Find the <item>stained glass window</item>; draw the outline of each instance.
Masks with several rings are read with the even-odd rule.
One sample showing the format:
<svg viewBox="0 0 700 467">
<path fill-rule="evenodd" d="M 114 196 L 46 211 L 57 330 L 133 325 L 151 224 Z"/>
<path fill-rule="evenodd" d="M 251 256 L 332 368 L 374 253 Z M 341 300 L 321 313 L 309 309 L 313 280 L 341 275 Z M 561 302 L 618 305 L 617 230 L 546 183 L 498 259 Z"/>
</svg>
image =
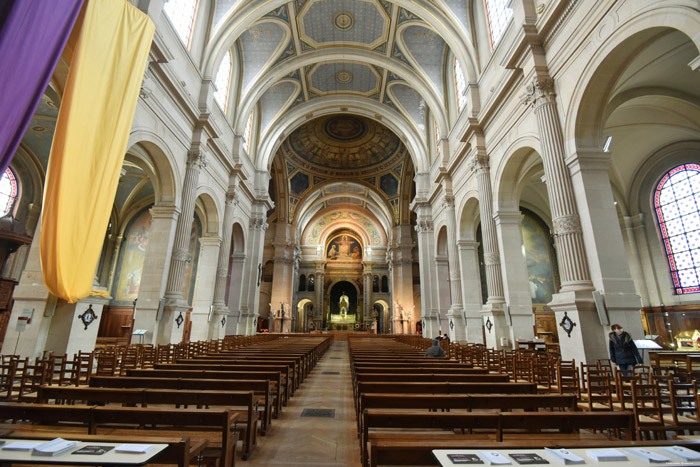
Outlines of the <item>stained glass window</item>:
<svg viewBox="0 0 700 467">
<path fill-rule="evenodd" d="M 486 8 L 487 16 L 492 47 L 496 47 L 502 36 L 512 16 L 512 9 L 507 7 L 509 0 L 484 0 Z"/>
<path fill-rule="evenodd" d="M 229 90 L 230 88 L 231 69 L 232 67 L 231 54 L 229 51 L 224 57 L 219 67 L 219 69 L 216 75 L 214 83 L 217 89 L 214 95 L 214 99 L 218 103 L 225 113 L 227 108 Z"/>
<path fill-rule="evenodd" d="M 248 121 L 246 125 L 245 130 L 243 137 L 244 142 L 244 146 L 246 153 L 250 153 L 250 148 L 251 136 L 253 120 L 253 112 L 251 112 Z"/>
<path fill-rule="evenodd" d="M 199 0 L 165 0 L 163 8 L 167 16 L 173 25 L 178 35 L 188 49 L 190 46 L 193 27 Z"/>
<path fill-rule="evenodd" d="M 18 192 L 18 186 L 16 178 L 12 170 L 8 168 L 0 180 L 0 216 L 4 216 L 13 208 Z"/>
<path fill-rule="evenodd" d="M 667 256 L 675 291 L 678 294 L 696 293 L 700 291 L 700 164 L 685 164 L 674 168 L 664 175 L 657 186 L 654 198 L 654 204 Z"/>
<path fill-rule="evenodd" d="M 467 100 L 465 92 L 466 88 L 466 83 L 464 75 L 461 67 L 456 57 L 454 59 L 454 76 L 455 90 L 457 106 L 458 113 L 462 113 L 461 112 Z"/>
</svg>

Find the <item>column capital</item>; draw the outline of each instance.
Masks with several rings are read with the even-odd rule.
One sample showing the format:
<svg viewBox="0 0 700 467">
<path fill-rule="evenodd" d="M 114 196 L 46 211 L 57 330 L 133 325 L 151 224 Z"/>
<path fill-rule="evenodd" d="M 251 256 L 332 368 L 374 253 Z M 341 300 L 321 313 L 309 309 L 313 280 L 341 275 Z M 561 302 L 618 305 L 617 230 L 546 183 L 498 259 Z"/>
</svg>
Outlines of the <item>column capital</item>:
<svg viewBox="0 0 700 467">
<path fill-rule="evenodd" d="M 454 209 L 455 207 L 455 197 L 452 195 L 445 195 L 443 201 L 443 208 L 447 210 L 448 209 Z"/>
<path fill-rule="evenodd" d="M 434 225 L 432 220 L 421 220 L 423 221 L 418 221 L 416 227 L 415 225 L 415 230 L 418 234 L 425 233 L 433 232 L 434 228 Z"/>
<path fill-rule="evenodd" d="M 188 152 L 188 157 L 187 164 L 188 168 L 193 167 L 191 168 L 202 169 L 206 167 L 206 156 L 205 152 L 200 149 L 193 149 Z"/>
<path fill-rule="evenodd" d="M 483 151 L 478 151 L 472 158 L 469 163 L 471 170 L 478 173 L 483 172 L 490 172 L 490 157 Z"/>
<path fill-rule="evenodd" d="M 554 80 L 550 77 L 542 77 L 536 76 L 531 83 L 526 85 L 524 94 L 520 97 L 522 103 L 527 106 L 536 108 L 544 104 L 554 102 L 555 97 L 556 95 L 554 91 Z"/>
<path fill-rule="evenodd" d="M 269 226 L 269 225 L 264 219 L 260 218 L 254 218 L 250 220 L 250 224 L 249 224 L 251 229 L 256 230 L 266 231 Z"/>
<path fill-rule="evenodd" d="M 236 192 L 227 192 L 226 195 L 225 203 L 227 207 L 230 206 L 237 206 L 240 202 L 240 195 Z"/>
<path fill-rule="evenodd" d="M 499 265 L 500 263 L 500 255 L 498 251 L 494 251 L 496 252 L 484 252 L 484 261 L 485 265 L 489 266 L 490 265 Z"/>
</svg>

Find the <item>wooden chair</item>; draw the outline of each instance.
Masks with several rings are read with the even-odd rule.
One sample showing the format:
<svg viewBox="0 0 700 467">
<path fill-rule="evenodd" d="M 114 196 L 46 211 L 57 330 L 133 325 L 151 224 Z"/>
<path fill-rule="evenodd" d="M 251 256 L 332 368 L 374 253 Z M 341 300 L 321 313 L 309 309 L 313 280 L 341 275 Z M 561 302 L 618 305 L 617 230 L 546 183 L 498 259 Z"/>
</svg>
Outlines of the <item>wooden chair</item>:
<svg viewBox="0 0 700 467">
<path fill-rule="evenodd" d="M 14 391 L 16 383 L 17 371 L 17 359 L 3 359 L 3 361 L 0 365 L 0 400 L 8 400 L 14 398 Z"/>
<path fill-rule="evenodd" d="M 20 379 L 20 386 L 17 399 L 22 402 L 33 402 L 36 400 L 38 388 L 42 385 L 45 384 L 49 377 L 48 372 L 47 364 L 40 361 L 34 365 L 26 365 L 23 369 Z"/>
<path fill-rule="evenodd" d="M 658 386 L 655 382 L 649 383 L 645 383 L 638 379 L 632 381 L 632 409 L 634 414 L 636 431 L 638 439 L 651 439 L 652 433 L 656 439 L 666 439 L 666 431 L 668 428 L 664 421 L 659 397 Z"/>
<path fill-rule="evenodd" d="M 670 414 L 662 403 L 662 409 L 664 412 L 664 419 L 665 423 L 672 425 L 677 432 L 689 432 L 700 431 L 700 423 L 697 416 L 695 394 L 692 382 L 688 383 L 674 382 L 672 379 L 669 383 L 669 404 Z"/>
<path fill-rule="evenodd" d="M 610 411 L 614 410 L 609 376 L 606 370 L 601 369 L 597 368 L 588 368 L 586 371 L 585 397 L 581 397 L 585 399 L 584 403 L 579 404 L 580 407 L 590 411 Z"/>
<path fill-rule="evenodd" d="M 578 379 L 578 371 L 574 360 L 569 361 L 559 361 L 557 365 L 557 389 L 560 394 L 574 394 L 578 397 L 580 397 L 580 389 Z"/>
</svg>

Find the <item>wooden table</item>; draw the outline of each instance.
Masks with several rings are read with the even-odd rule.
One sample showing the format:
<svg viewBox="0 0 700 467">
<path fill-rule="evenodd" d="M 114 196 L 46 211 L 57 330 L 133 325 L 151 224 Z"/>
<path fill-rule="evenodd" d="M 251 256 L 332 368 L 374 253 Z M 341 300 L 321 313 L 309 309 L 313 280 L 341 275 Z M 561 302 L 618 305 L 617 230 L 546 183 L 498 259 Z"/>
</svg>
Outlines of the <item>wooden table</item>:
<svg viewBox="0 0 700 467">
<path fill-rule="evenodd" d="M 8 466 L 15 463 L 32 464 L 60 464 L 106 466 L 140 466 L 145 464 L 151 459 L 168 447 L 168 444 L 151 444 L 152 448 L 146 453 L 118 453 L 113 449 L 101 455 L 92 455 L 86 454 L 74 455 L 70 453 L 89 445 L 111 446 L 116 447 L 126 443 L 95 441 L 85 442 L 79 441 L 77 446 L 63 453 L 53 456 L 42 456 L 32 455 L 32 451 L 13 451 L 0 449 L 0 466 Z M 27 439 L 13 439 L 3 438 L 4 446 L 11 443 L 24 441 L 29 442 L 45 442 L 45 440 Z"/>
</svg>

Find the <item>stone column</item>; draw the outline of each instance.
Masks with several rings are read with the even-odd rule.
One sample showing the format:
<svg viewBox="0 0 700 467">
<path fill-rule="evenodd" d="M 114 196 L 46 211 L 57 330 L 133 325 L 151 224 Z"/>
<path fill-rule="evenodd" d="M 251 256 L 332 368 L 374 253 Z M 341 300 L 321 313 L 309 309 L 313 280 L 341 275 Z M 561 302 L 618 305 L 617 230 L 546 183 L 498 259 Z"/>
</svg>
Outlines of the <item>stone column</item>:
<svg viewBox="0 0 700 467">
<path fill-rule="evenodd" d="M 293 304 L 292 299 L 292 290 L 294 285 L 293 278 L 294 248 L 291 244 L 291 225 L 286 223 L 286 221 L 279 221 L 275 226 L 275 238 L 273 242 L 274 252 L 273 280 L 271 294 L 271 303 L 275 304 L 282 303 Z M 286 316 L 284 322 L 284 328 L 281 332 L 293 332 L 296 312 L 296 310 L 291 309 L 286 310 Z"/>
<path fill-rule="evenodd" d="M 560 294 L 583 289 L 588 290 L 592 289 L 587 260 L 584 247 L 583 236 L 571 178 L 565 160 L 563 138 L 556 102 L 553 79 L 537 77 L 528 87 L 523 103 L 534 108 L 542 149 L 542 157 L 558 255 L 561 284 Z"/>
<path fill-rule="evenodd" d="M 231 243 L 233 218 L 239 201 L 236 192 L 228 192 L 226 196 L 224 215 L 222 229 L 222 236 L 221 245 L 219 250 L 214 290 L 213 304 L 214 308 L 212 321 L 220 322 L 223 317 L 226 316 L 224 323 L 229 320 L 229 308 L 225 302 L 226 290 Z M 224 333 L 222 330 L 220 337 L 223 337 Z"/>
<path fill-rule="evenodd" d="M 522 214 L 518 211 L 508 211 L 502 210 L 496 214 L 495 219 L 500 249 L 503 255 L 504 281 L 504 290 L 508 305 L 502 322 L 496 314 L 494 317 L 492 330 L 486 334 L 487 344 L 498 338 L 497 346 L 502 347 L 500 339 L 506 336 L 509 340 L 508 347 L 513 346 L 516 340 L 531 340 L 534 336 L 534 318 L 530 293 L 526 263 L 522 250 L 523 244 L 521 226 Z"/>
<path fill-rule="evenodd" d="M 593 353 L 582 358 L 582 351 L 584 344 L 582 329 L 592 325 L 594 329 L 600 329 L 596 324 L 598 318 L 592 297 L 593 284 L 591 282 L 582 229 L 571 177 L 565 159 L 563 135 L 556 103 L 553 80 L 546 76 L 536 76 L 531 84 L 527 86 L 523 101 L 527 105 L 534 108 L 542 151 L 542 156 L 552 221 L 561 281 L 561 289 L 553 298 L 549 305 L 555 312 L 558 323 L 566 316 L 576 324 L 570 338 L 560 339 L 563 360 L 574 358 L 585 363 L 595 360 Z M 588 346 L 597 356 L 602 356 L 599 349 L 594 350 Z"/>
<path fill-rule="evenodd" d="M 641 301 L 636 292 L 630 269 L 609 175 L 610 154 L 597 150 L 585 150 L 579 148 L 576 155 L 569 157 L 568 164 L 581 218 L 585 219 L 582 230 L 594 286 L 603 294 L 608 320 L 592 319 L 589 327 L 583 329 L 583 322 L 579 325 L 583 346 L 577 354 L 570 353 L 572 359 L 592 362 L 599 358 L 607 358 L 608 323 L 621 323 L 632 336 L 643 336 L 644 332 L 641 317 Z M 592 318 L 599 318 L 597 312 Z M 572 333 L 572 339 L 576 338 Z"/>
<path fill-rule="evenodd" d="M 182 291 L 186 264 L 192 258 L 188 258 L 189 241 L 192 225 L 196 195 L 196 191 L 201 170 L 206 165 L 204 161 L 205 157 L 204 153 L 198 150 L 188 152 L 187 168 L 185 174 L 182 193 L 181 212 L 177 222 L 170 265 L 166 285 L 164 310 L 158 326 L 158 343 L 176 343 L 181 341 L 184 326 L 177 324 L 176 319 L 189 309 L 189 304 L 184 300 Z"/>
<path fill-rule="evenodd" d="M 172 250 L 172 243 L 179 211 L 174 205 L 155 205 L 150 210 L 152 220 L 150 237 L 147 251 L 145 256 L 143 269 L 136 307 L 134 313 L 134 320 L 133 329 L 145 329 L 147 332 L 143 339 L 143 343 L 159 344 L 166 343 L 157 340 L 157 316 L 165 283 L 167 270 Z"/>
<path fill-rule="evenodd" d="M 497 232 L 493 212 L 493 196 L 488 155 L 485 154 L 485 149 L 481 149 L 475 158 L 473 168 L 476 172 L 479 200 L 479 204 L 486 279 L 488 295 L 486 304 L 482 306 L 482 318 L 485 329 L 486 342 L 487 346 L 500 348 L 501 337 L 508 337 L 506 325 L 506 309 Z"/>
<path fill-rule="evenodd" d="M 114 280 L 121 247 L 123 242 L 123 236 L 119 235 L 114 238 L 113 248 L 112 252 L 111 259 L 107 281 L 107 290 L 111 292 L 113 290 Z"/>
<path fill-rule="evenodd" d="M 231 257 L 231 277 L 229 289 L 228 304 L 229 313 L 225 323 L 225 335 L 235 335 L 239 333 L 238 326 L 242 317 L 241 312 L 241 308 L 243 280 L 243 274 L 246 263 L 246 253 L 234 253 Z"/>
<path fill-rule="evenodd" d="M 408 333 L 414 333 L 416 328 L 415 323 L 421 318 L 420 309 L 416 310 L 413 286 L 413 253 L 412 253 L 414 241 L 412 237 L 412 229 L 410 225 L 401 225 L 394 227 L 394 236 L 393 236 L 390 265 L 392 270 L 391 283 L 392 300 L 400 302 L 403 307 L 407 321 Z M 408 317 L 408 312 L 412 313 L 409 320 Z"/>
<path fill-rule="evenodd" d="M 422 215 L 418 220 L 415 229 L 417 233 L 418 245 L 419 263 L 421 282 L 420 286 L 421 294 L 421 302 L 422 318 L 425 322 L 423 333 L 424 336 L 434 337 L 437 333 L 439 329 L 439 310 L 437 306 L 437 287 L 434 251 L 435 251 L 434 236 L 434 229 L 432 217 L 427 215 Z"/>
<path fill-rule="evenodd" d="M 257 327 L 257 319 L 259 315 L 259 288 L 262 277 L 262 257 L 264 245 L 265 235 L 268 225 L 265 219 L 266 210 L 261 210 L 265 207 L 257 201 L 252 204 L 260 206 L 254 207 L 255 217 L 251 217 L 249 225 L 249 232 L 247 246 L 247 254 L 248 260 L 243 281 L 241 301 L 241 319 L 239 325 L 239 333 L 247 335 L 254 335 Z M 242 329 L 246 331 L 241 332 Z"/>
<path fill-rule="evenodd" d="M 464 302 L 464 312 L 467 342 L 483 344 L 483 332 L 481 284 L 479 274 L 478 242 L 474 241 L 461 240 L 456 243 L 459 250 Z"/>
<path fill-rule="evenodd" d="M 372 304 L 373 300 L 372 295 L 372 278 L 373 274 L 372 269 L 372 263 L 367 262 L 363 262 L 363 290 L 364 312 L 364 322 L 371 322 L 372 320 L 371 313 L 372 315 Z"/>
<path fill-rule="evenodd" d="M 203 236 L 200 240 L 200 250 L 197 271 L 197 279 L 193 295 L 192 312 L 190 316 L 192 325 L 190 336 L 191 341 L 218 339 L 222 328 L 221 323 L 215 320 L 212 306 L 218 258 L 220 250 L 221 236 Z"/>
<path fill-rule="evenodd" d="M 324 302 L 325 262 L 321 260 L 316 263 L 315 278 L 316 303 L 314 310 L 314 320 L 317 330 L 323 330 L 323 323 L 326 318 L 326 311 Z M 330 323 L 326 323 L 327 327 Z"/>
<path fill-rule="evenodd" d="M 466 339 L 466 333 L 462 300 L 462 290 L 459 255 L 457 248 L 457 232 L 454 197 L 450 195 L 446 195 L 444 202 L 445 214 L 446 218 L 447 236 L 451 298 L 451 305 L 447 314 L 448 320 L 448 329 L 443 332 L 447 332 L 451 339 L 456 342 L 464 342 Z"/>
</svg>

